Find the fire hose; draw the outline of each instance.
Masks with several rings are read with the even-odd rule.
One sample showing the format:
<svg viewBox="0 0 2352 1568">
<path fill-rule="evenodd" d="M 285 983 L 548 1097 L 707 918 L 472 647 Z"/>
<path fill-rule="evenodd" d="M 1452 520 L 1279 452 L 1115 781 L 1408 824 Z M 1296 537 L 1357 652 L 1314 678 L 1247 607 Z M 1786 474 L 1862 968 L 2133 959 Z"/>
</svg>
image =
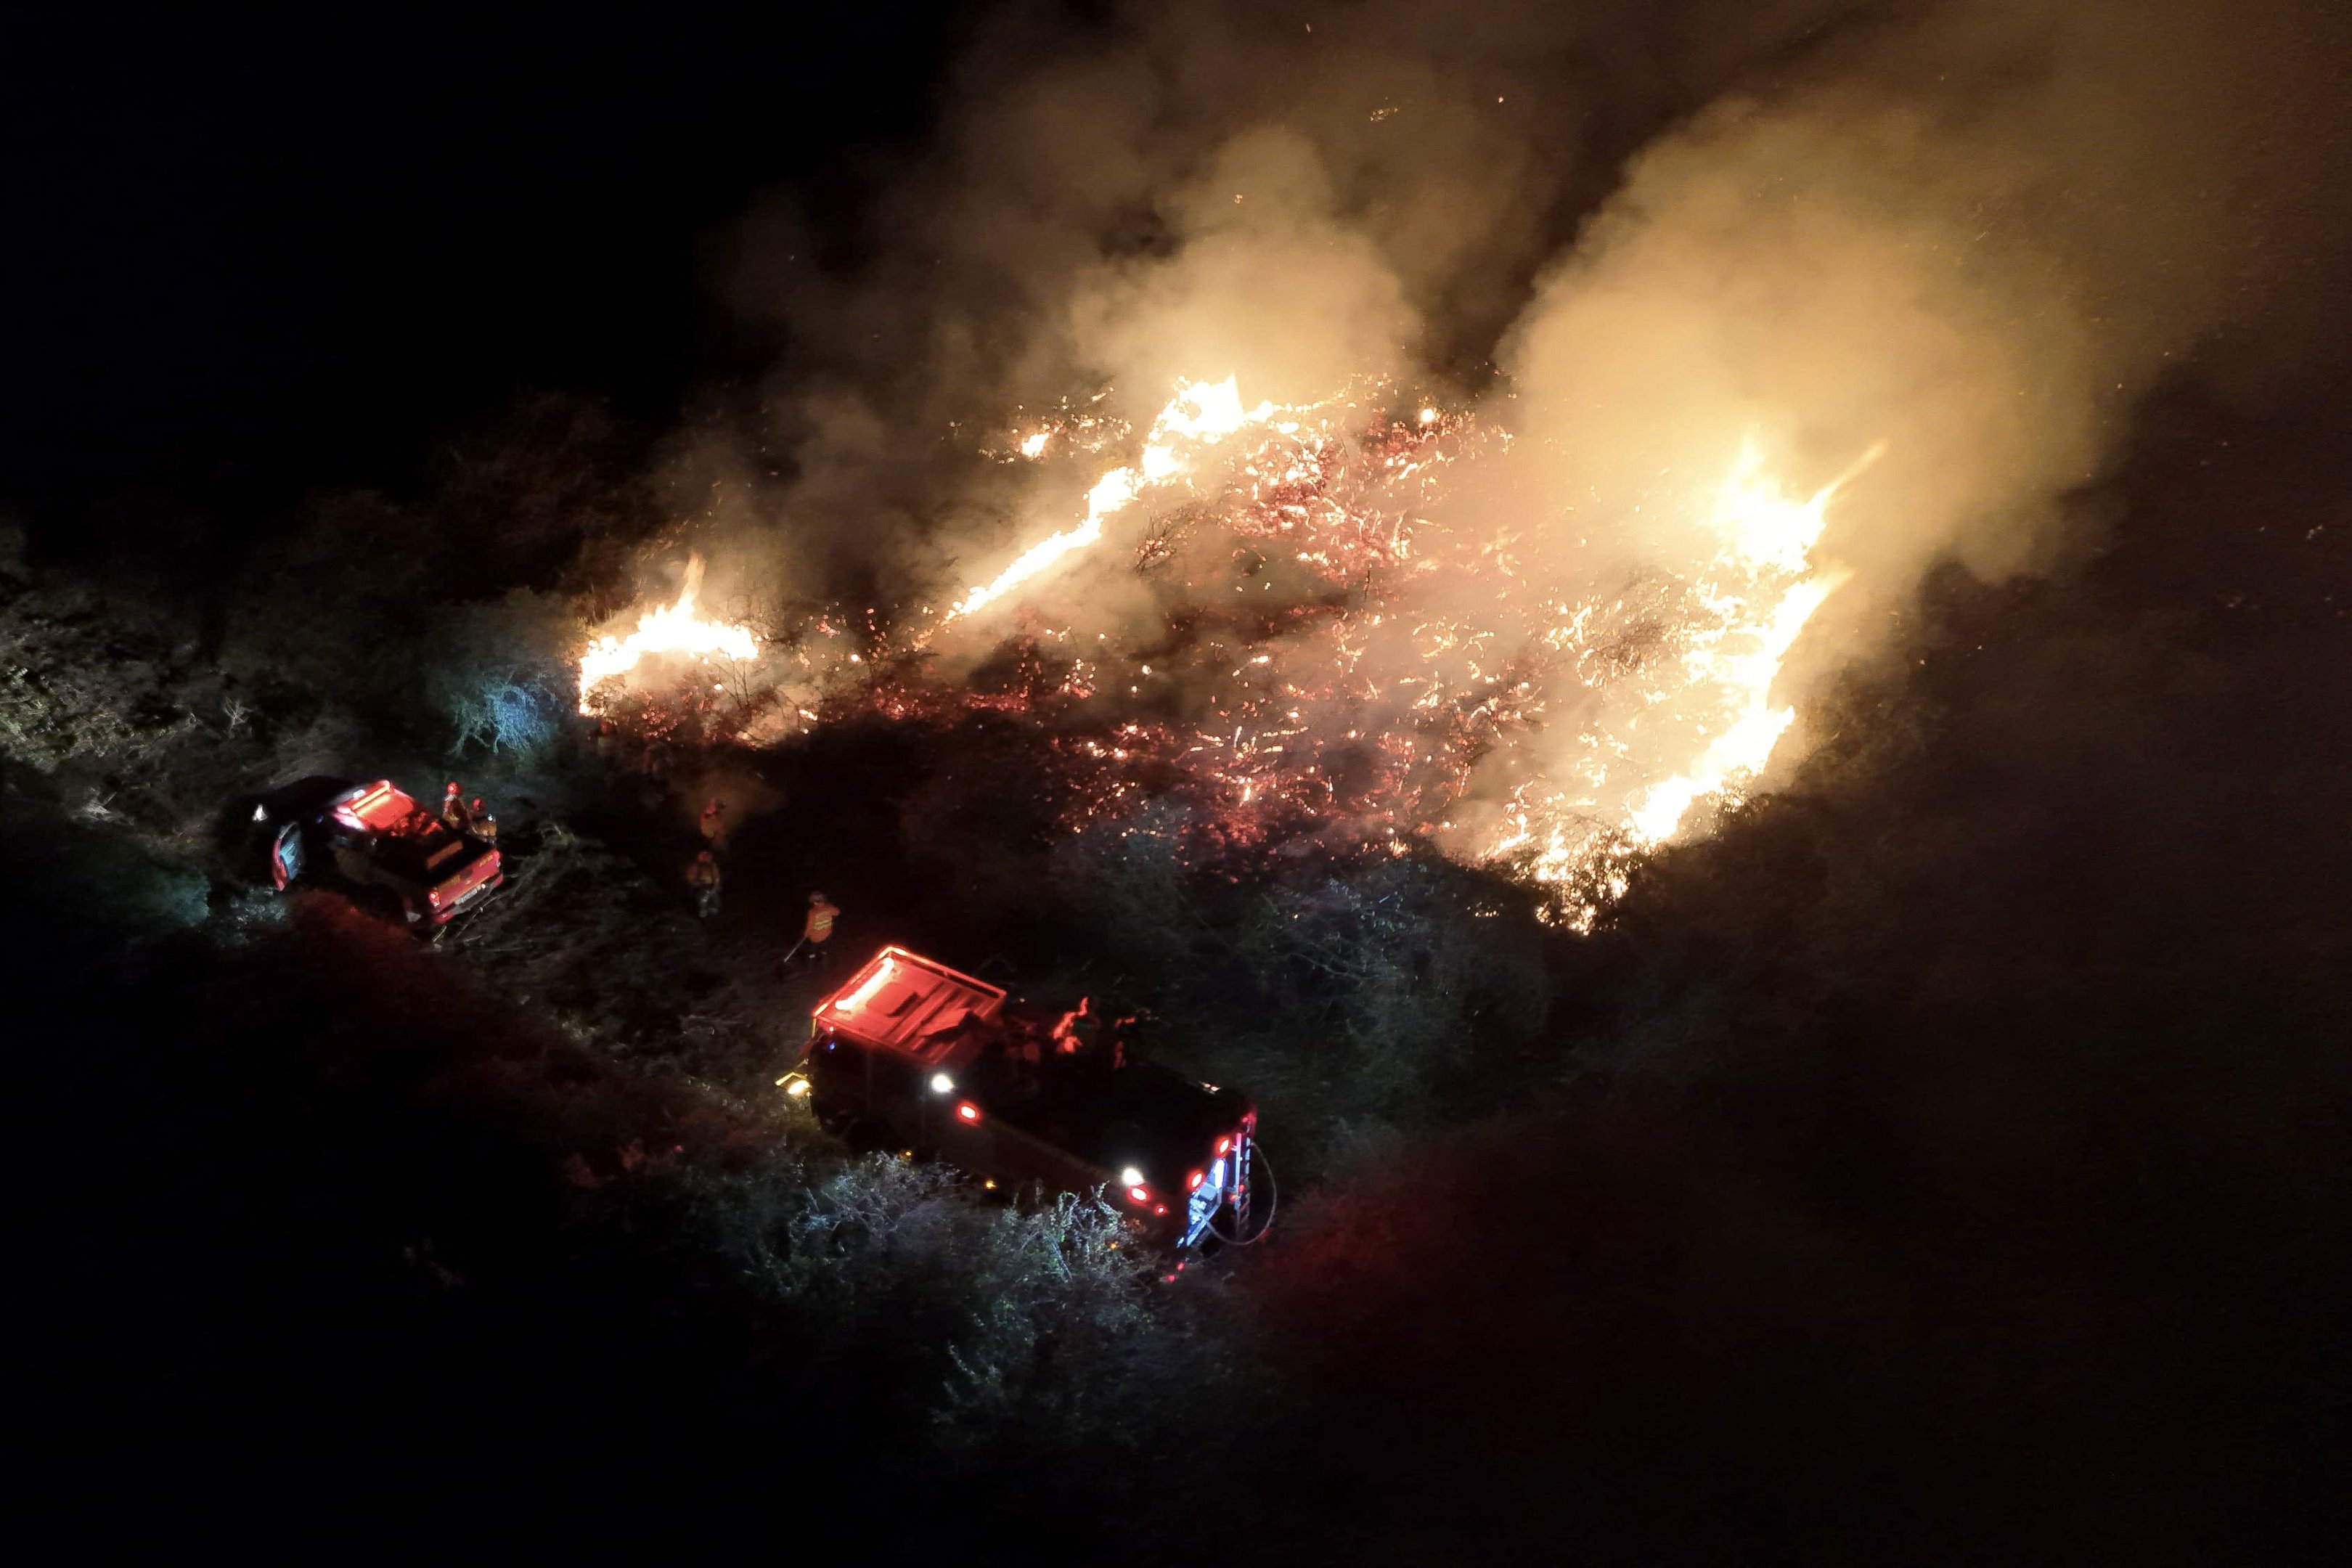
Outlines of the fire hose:
<svg viewBox="0 0 2352 1568">
<path fill-rule="evenodd" d="M 1254 1234 L 1244 1238 L 1231 1237 L 1217 1229 L 1213 1216 L 1208 1226 L 1210 1233 L 1229 1246 L 1240 1247 L 1253 1245 L 1263 1239 L 1269 1230 L 1278 1206 L 1279 1190 L 1270 1161 L 1266 1160 L 1254 1138 L 1249 1143 L 1249 1157 L 1252 1171 L 1262 1170 L 1268 1191 L 1268 1199 L 1264 1218 Z"/>
</svg>

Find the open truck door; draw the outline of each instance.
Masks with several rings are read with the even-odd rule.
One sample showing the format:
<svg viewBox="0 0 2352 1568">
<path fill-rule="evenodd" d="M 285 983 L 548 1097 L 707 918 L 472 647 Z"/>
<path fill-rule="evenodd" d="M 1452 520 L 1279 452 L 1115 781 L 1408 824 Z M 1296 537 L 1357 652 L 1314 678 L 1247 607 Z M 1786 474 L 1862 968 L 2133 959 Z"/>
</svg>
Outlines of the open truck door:
<svg viewBox="0 0 2352 1568">
<path fill-rule="evenodd" d="M 270 851 L 270 875 L 274 889 L 283 893 L 301 873 L 305 862 L 300 821 L 285 823 L 278 829 L 272 842 Z"/>
</svg>

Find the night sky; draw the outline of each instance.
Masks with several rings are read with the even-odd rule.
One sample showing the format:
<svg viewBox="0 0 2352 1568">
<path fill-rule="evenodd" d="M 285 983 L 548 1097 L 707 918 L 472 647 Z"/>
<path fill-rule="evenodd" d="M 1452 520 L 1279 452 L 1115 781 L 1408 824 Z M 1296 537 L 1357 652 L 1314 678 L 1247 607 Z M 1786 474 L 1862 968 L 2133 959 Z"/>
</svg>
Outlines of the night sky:
<svg viewBox="0 0 2352 1568">
<path fill-rule="evenodd" d="M 236 19 L 16 7 L 3 27 L 12 374 L 4 437 L 9 500 L 50 520 L 141 494 L 248 512 L 282 504 L 310 488 L 413 485 L 425 449 L 533 389 L 574 391 L 649 421 L 668 418 L 698 376 L 742 369 L 746 353 L 703 285 L 712 232 L 771 185 L 840 184 L 852 153 L 876 157 L 920 132 L 953 23 L 949 7 L 888 5 L 751 12 L 682 7 L 601 26 L 553 8 L 424 11 L 361 19 L 292 9 Z"/>
</svg>

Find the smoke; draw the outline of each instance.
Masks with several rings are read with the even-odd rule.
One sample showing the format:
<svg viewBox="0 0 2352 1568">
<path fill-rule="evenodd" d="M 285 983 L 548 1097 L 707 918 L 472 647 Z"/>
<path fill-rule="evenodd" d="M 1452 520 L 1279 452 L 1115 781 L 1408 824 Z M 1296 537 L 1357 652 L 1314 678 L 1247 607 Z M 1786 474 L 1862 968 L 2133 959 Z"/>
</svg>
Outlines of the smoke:
<svg viewBox="0 0 2352 1568">
<path fill-rule="evenodd" d="M 2274 249 L 2330 244 L 2309 209 L 2342 134 L 2315 99 L 2281 16 L 2237 6 L 1947 6 L 1827 52 L 1778 97 L 1741 95 L 1712 106 L 1631 163 L 1623 186 L 1546 278 L 1504 346 L 1517 427 L 1533 438 L 1542 488 L 1617 519 L 1680 474 L 1717 464 L 1746 430 L 1764 433 L 1801 474 L 1822 475 L 1883 440 L 1886 457 L 1838 508 L 1825 550 L 1884 595 L 1900 595 L 1930 560 L 1948 555 L 1990 578 L 2046 560 L 2053 505 L 2111 460 L 2128 409 L 2170 362 L 2276 302 Z M 1623 542 L 1671 561 L 1683 542 L 1673 523 L 1644 519 Z"/>
<path fill-rule="evenodd" d="M 931 147 L 892 169 L 854 222 L 763 209 L 740 233 L 721 283 L 781 348 L 756 416 L 685 445 L 677 469 L 705 507 L 716 557 L 790 563 L 812 604 L 856 595 L 911 626 L 1076 519 L 1178 384 L 1234 378 L 1242 403 L 1307 406 L 1332 441 L 1386 427 L 1425 397 L 1445 411 L 1444 489 L 1364 499 L 1423 559 L 1357 584 L 1366 624 L 1349 664 L 1353 697 L 1292 718 L 1321 745 L 1427 722 L 1402 688 L 1430 680 L 1496 708 L 1495 670 L 1517 661 L 1535 742 L 1490 747 L 1462 785 L 1492 814 L 1535 784 L 1607 828 L 1676 775 L 1700 779 L 1728 728 L 1780 731 L 1768 710 L 1863 653 L 1931 565 L 1948 559 L 1988 579 L 2050 566 L 2085 539 L 2071 500 L 2117 460 L 2136 400 L 2186 361 L 2252 377 L 2315 333 L 2314 302 L 2343 241 L 2343 109 L 2329 88 L 2335 26 L 2296 5 L 1956 2 L 1930 5 L 1139 6 L 1084 28 L 1017 7 L 975 38 Z M 1203 453 L 1182 505 L 1160 497 L 1118 516 L 1116 536 L 1025 589 L 1026 619 L 1085 646 L 1168 647 L 1172 628 L 1249 602 L 1303 609 L 1329 600 L 1328 583 L 1234 546 L 1234 528 L 1169 514 L 1223 509 L 1264 474 Z M 1724 482 L 1747 452 L 1771 481 L 1747 500 L 1773 517 L 1843 475 L 1801 571 L 1758 567 L 1727 531 Z M 1223 642 L 1195 669 L 1161 653 L 1156 710 L 1189 721 L 1231 714 Z M 1691 670 L 1777 626 L 1796 640 L 1749 690 Z M 1334 655 L 1264 616 L 1249 636 L 1302 684 Z M 1008 627 L 1003 619 L 959 628 L 967 656 Z M 1181 570 L 1142 574 L 1158 530 Z M 1042 461 L 1019 460 L 1028 430 L 1053 432 Z"/>
<path fill-rule="evenodd" d="M 1080 361 L 1118 387 L 1137 389 L 1147 419 L 1177 384 L 1232 374 L 1251 398 L 1292 403 L 1318 400 L 1359 374 L 1394 375 L 1405 370 L 1419 331 L 1401 281 L 1374 241 L 1340 222 L 1332 178 L 1311 141 L 1276 125 L 1244 131 L 1219 149 L 1209 169 L 1173 193 L 1165 205 L 1172 230 L 1173 256 L 1103 263 L 1080 276 L 1070 313 L 1072 344 Z"/>
</svg>

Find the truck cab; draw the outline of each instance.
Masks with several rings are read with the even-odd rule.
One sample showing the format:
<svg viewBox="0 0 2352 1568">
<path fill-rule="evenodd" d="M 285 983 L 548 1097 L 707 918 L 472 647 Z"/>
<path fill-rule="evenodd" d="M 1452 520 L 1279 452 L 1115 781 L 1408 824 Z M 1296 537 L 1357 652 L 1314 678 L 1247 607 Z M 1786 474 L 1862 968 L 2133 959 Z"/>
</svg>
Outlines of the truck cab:
<svg viewBox="0 0 2352 1568">
<path fill-rule="evenodd" d="M 1066 1033 L 1007 1009 L 1005 991 L 898 946 L 885 947 L 816 1005 L 802 1065 L 813 1109 L 830 1124 L 862 1126 L 895 1146 L 954 1164 L 990 1184 L 1103 1194 L 1150 1237 L 1180 1249 L 1248 1237 L 1256 1110 L 1244 1096 L 1149 1063 L 1129 1063 L 1116 1047 L 1077 1047 Z"/>
</svg>

